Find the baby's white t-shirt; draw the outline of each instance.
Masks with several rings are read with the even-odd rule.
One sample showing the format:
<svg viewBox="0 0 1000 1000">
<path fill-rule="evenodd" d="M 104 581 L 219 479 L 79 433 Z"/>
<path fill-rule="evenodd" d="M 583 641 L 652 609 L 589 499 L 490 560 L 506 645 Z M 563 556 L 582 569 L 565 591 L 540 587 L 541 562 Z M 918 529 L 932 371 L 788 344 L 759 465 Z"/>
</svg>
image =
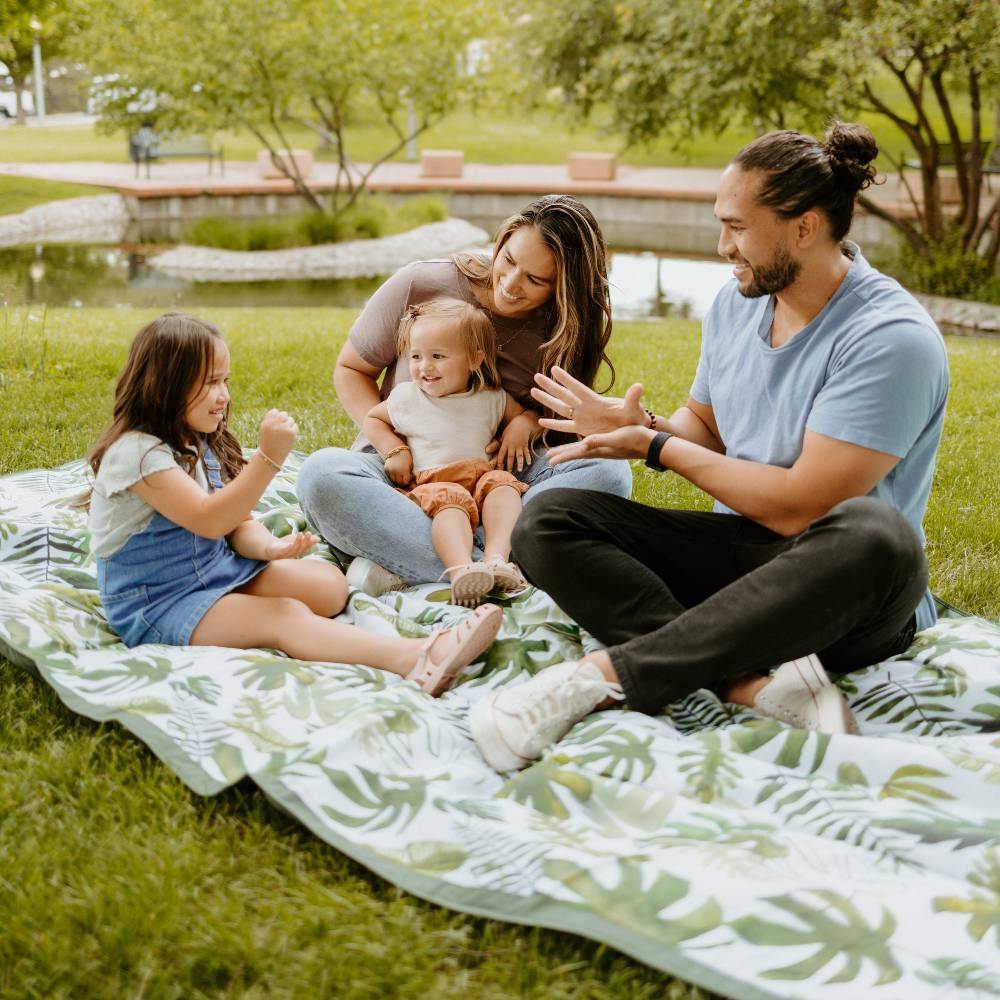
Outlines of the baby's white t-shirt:
<svg viewBox="0 0 1000 1000">
<path fill-rule="evenodd" d="M 142 478 L 172 468 L 181 468 L 169 446 L 154 436 L 143 432 L 131 431 L 124 434 L 109 446 L 102 459 L 97 474 L 90 503 L 89 524 L 92 552 L 102 558 L 109 558 L 121 549 L 131 536 L 145 530 L 156 511 L 128 488 Z M 198 461 L 194 468 L 193 478 L 206 492 L 210 488 L 202 464 Z"/>
<path fill-rule="evenodd" d="M 506 392 L 501 389 L 485 389 L 440 397 L 431 397 L 424 393 L 415 382 L 407 381 L 394 386 L 386 402 L 389 419 L 396 431 L 406 437 L 412 455 L 414 472 L 442 466 L 463 459 L 486 460 L 486 447 L 493 438 L 502 419 L 506 404 Z"/>
</svg>

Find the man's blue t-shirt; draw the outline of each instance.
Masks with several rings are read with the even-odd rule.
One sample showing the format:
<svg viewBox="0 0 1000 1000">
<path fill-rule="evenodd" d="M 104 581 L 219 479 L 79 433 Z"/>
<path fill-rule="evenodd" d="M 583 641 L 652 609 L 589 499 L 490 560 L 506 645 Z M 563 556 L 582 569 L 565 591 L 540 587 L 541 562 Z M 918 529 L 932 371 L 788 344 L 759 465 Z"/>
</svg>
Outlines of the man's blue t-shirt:
<svg viewBox="0 0 1000 1000">
<path fill-rule="evenodd" d="M 744 298 L 734 280 L 720 292 L 704 320 L 701 356 L 690 396 L 712 407 L 727 456 L 789 468 L 800 455 L 805 430 L 897 456 L 901 459 L 871 493 L 899 510 L 924 540 L 922 521 L 932 483 L 935 453 L 942 433 L 949 378 L 944 342 L 931 317 L 904 288 L 872 267 L 853 243 L 845 243 L 845 253 L 853 258 L 848 274 L 818 317 L 777 349 L 770 346 L 774 297 Z M 917 610 L 917 628 L 928 628 L 936 619 L 933 601 L 928 591 Z M 735 513 L 717 500 L 715 510 Z"/>
</svg>

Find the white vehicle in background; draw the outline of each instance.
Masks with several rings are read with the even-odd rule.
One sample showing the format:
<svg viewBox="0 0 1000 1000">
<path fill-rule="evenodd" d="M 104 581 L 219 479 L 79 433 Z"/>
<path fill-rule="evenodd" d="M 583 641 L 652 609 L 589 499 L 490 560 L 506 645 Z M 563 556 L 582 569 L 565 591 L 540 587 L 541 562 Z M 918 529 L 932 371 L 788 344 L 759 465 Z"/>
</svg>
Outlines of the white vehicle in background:
<svg viewBox="0 0 1000 1000">
<path fill-rule="evenodd" d="M 7 118 L 11 119 L 15 118 L 17 113 L 16 94 L 13 90 L 0 90 L 0 118 Z M 22 100 L 25 113 L 31 116 L 34 112 L 34 103 L 32 95 L 29 91 L 25 90 L 22 94 Z"/>
<path fill-rule="evenodd" d="M 17 113 L 17 100 L 15 91 L 7 88 L 13 88 L 13 79 L 9 74 L 7 66 L 0 61 L 0 118 L 15 118 Z M 23 107 L 26 114 L 34 114 L 34 102 L 33 97 L 26 88 L 22 94 Z"/>
</svg>

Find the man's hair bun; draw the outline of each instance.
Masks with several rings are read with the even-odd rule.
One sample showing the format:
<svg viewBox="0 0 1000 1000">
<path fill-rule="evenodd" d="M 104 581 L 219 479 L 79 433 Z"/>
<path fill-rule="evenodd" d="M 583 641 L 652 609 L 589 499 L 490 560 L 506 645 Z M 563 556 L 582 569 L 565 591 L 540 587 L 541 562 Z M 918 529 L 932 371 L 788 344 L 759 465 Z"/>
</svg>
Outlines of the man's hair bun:
<svg viewBox="0 0 1000 1000">
<path fill-rule="evenodd" d="M 836 121 L 826 131 L 822 148 L 829 160 L 831 168 L 840 176 L 842 183 L 846 183 L 857 193 L 872 184 L 876 175 L 876 170 L 872 164 L 878 154 L 878 148 L 874 135 L 867 127 L 859 124 Z"/>
</svg>

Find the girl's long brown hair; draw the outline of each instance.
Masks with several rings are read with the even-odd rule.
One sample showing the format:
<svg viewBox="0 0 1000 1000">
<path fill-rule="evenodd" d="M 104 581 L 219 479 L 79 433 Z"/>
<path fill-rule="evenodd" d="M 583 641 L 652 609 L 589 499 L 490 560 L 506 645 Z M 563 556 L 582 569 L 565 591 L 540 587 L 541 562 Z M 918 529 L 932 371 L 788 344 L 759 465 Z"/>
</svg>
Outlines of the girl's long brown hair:
<svg viewBox="0 0 1000 1000">
<path fill-rule="evenodd" d="M 606 247 L 599 225 L 590 210 L 577 199 L 568 195 L 548 195 L 533 202 L 503 223 L 498 231 L 492 261 L 476 254 L 459 254 L 452 258 L 461 273 L 477 286 L 492 289 L 493 263 L 515 231 L 523 226 L 534 226 L 545 246 L 553 253 L 556 264 L 555 293 L 546 307 L 547 340 L 542 346 L 539 370 L 547 374 L 553 365 L 559 365 L 589 387 L 593 387 L 602 362 L 609 368 L 610 382 L 600 392 L 606 391 L 614 384 L 615 370 L 605 351 L 612 331 Z"/>
<path fill-rule="evenodd" d="M 86 456 L 95 476 L 108 448 L 128 431 L 140 431 L 150 434 L 169 446 L 180 465 L 190 473 L 202 454 L 201 440 L 212 450 L 220 462 L 224 480 L 232 480 L 245 464 L 239 443 L 228 429 L 229 407 L 217 431 L 202 437 L 188 427 L 184 418 L 189 399 L 204 386 L 213 365 L 216 345 L 223 335 L 213 324 L 182 313 L 168 313 L 150 322 L 140 330 L 132 342 L 127 360 L 116 384 L 112 422 Z"/>
</svg>

